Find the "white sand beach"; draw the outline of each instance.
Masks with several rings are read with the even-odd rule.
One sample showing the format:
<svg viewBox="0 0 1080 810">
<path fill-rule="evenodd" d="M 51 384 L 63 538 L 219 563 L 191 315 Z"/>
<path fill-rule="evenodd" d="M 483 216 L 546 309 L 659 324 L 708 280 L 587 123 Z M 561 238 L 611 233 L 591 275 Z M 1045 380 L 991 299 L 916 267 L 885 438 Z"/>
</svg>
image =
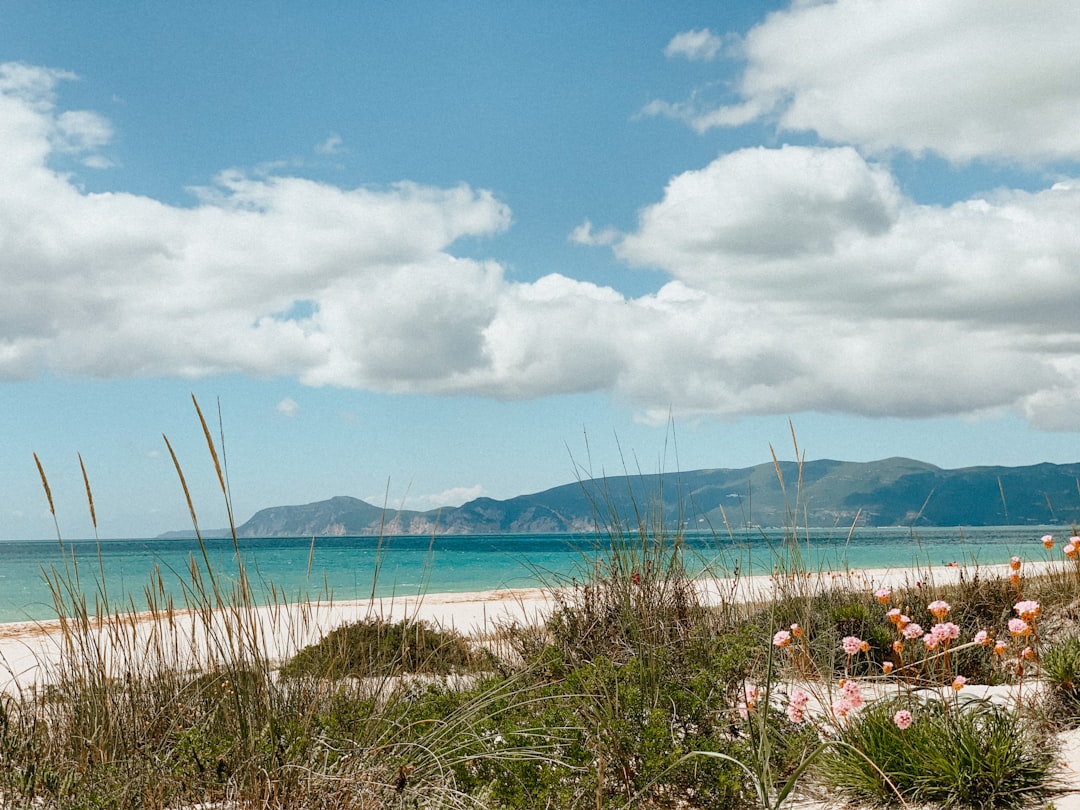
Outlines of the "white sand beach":
<svg viewBox="0 0 1080 810">
<path fill-rule="evenodd" d="M 315 602 L 254 607 L 245 612 L 244 622 L 270 660 L 282 660 L 341 624 L 377 617 L 393 621 L 411 617 L 473 637 L 486 638 L 502 626 L 540 624 L 557 603 L 558 589 L 532 588 L 403 596 L 370 600 Z M 816 588 L 833 586 L 869 590 L 885 586 L 924 586 L 948 584 L 964 576 L 1005 577 L 1009 572 L 1006 564 L 977 567 L 935 566 L 931 567 L 814 572 L 697 580 L 699 591 L 705 604 L 769 600 L 781 587 L 789 588 L 798 584 Z M 59 620 L 0 624 L 0 689 L 10 692 L 47 681 L 61 654 L 61 624 Z M 176 641 L 190 641 L 195 654 L 206 645 L 207 630 L 205 614 L 179 610 L 155 619 L 145 614 L 131 614 L 102 621 L 103 665 L 119 676 L 136 664 L 123 658 L 123 651 L 109 647 L 107 627 L 116 622 L 124 634 L 136 633 L 148 642 L 152 638 L 172 649 L 185 646 Z M 1032 562 L 1024 563 L 1024 575 L 1037 575 L 1061 564 Z"/>
</svg>

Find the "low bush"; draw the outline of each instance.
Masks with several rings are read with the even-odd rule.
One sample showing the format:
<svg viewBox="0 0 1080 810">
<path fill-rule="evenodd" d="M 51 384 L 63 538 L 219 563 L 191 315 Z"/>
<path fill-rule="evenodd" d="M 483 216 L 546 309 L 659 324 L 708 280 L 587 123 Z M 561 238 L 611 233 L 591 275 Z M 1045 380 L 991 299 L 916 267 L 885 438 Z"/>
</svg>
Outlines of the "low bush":
<svg viewBox="0 0 1080 810">
<path fill-rule="evenodd" d="M 837 741 L 821 759 L 819 774 L 848 800 L 894 805 L 898 793 L 907 802 L 946 808 L 1019 808 L 1046 794 L 1054 758 L 1048 741 L 1016 712 L 982 700 L 962 701 L 950 699 L 917 703 L 895 700 L 879 701 L 853 717 L 839 730 Z"/>
<path fill-rule="evenodd" d="M 284 676 L 306 675 L 314 677 L 341 678 L 346 676 L 361 677 L 401 673 L 445 675 L 490 666 L 493 659 L 489 652 L 473 650 L 459 632 L 434 628 L 422 621 L 389 622 L 379 619 L 370 619 L 340 626 L 327 634 L 318 642 L 302 649 L 280 668 Z"/>
</svg>

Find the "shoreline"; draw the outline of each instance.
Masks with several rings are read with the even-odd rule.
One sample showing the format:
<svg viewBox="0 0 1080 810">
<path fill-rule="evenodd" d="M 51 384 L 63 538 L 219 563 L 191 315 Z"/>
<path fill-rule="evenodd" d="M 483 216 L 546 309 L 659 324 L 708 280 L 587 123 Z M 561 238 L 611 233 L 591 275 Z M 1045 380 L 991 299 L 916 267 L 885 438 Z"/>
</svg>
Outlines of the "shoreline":
<svg viewBox="0 0 1080 810">
<path fill-rule="evenodd" d="M 90 621 L 101 668 L 110 676 L 138 666 L 123 655 L 133 637 L 142 643 L 180 652 L 177 665 L 204 667 L 212 657 L 214 625 L 226 617 L 241 621 L 269 660 L 281 661 L 340 625 L 377 617 L 392 622 L 416 618 L 475 639 L 495 639 L 501 626 L 538 626 L 558 604 L 560 593 L 571 596 L 573 586 L 439 593 L 344 601 L 326 600 L 203 610 L 185 608 L 169 611 L 120 614 Z M 705 605 L 767 601 L 788 588 L 829 587 L 871 591 L 880 587 L 931 587 L 953 583 L 963 576 L 1008 577 L 1008 564 L 856 569 L 838 572 L 820 571 L 695 580 L 700 598 Z M 63 628 L 68 620 L 53 620 L 0 623 L 0 691 L 26 689 L 48 681 L 62 659 Z M 1065 562 L 1024 562 L 1023 575 L 1037 576 L 1065 568 Z M 128 641 L 114 644 L 112 636 Z"/>
</svg>

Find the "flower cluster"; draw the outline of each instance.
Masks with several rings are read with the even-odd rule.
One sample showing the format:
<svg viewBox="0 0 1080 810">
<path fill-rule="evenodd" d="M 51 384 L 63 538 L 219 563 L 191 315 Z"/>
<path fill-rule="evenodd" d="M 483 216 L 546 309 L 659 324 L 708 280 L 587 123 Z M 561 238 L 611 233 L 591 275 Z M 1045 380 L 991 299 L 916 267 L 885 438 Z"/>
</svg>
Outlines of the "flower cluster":
<svg viewBox="0 0 1080 810">
<path fill-rule="evenodd" d="M 809 702 L 810 698 L 809 694 L 800 688 L 796 688 L 790 695 L 786 713 L 791 723 L 800 724 L 806 719 L 806 708 Z"/>
<path fill-rule="evenodd" d="M 934 620 L 928 631 L 897 606 L 889 607 L 894 594 L 888 586 L 873 590 L 873 598 L 886 609 L 886 617 L 894 625 L 896 634 L 891 646 L 895 658 L 881 662 L 881 673 L 886 676 L 905 674 L 911 665 L 904 662 L 905 646 L 914 641 L 935 654 L 926 657 L 920 665 L 941 669 L 936 674 L 957 693 L 968 685 L 967 676 L 950 673 L 950 646 L 961 639 L 961 627 L 947 619 L 953 607 L 944 599 L 936 599 L 926 604 L 926 610 Z M 1021 597 L 1021 558 L 1014 556 L 1009 561 L 1010 582 L 1016 589 L 1015 616 L 1007 622 L 1008 637 L 995 639 L 985 628 L 974 632 L 970 644 L 990 648 L 995 656 L 1002 656 L 1010 649 L 1009 636 L 1019 642 L 1016 669 L 1022 674 L 1023 663 L 1036 658 L 1036 624 L 1041 608 L 1037 601 Z M 870 653 L 870 643 L 853 634 L 841 638 L 840 647 L 846 658 L 846 677 L 839 682 L 840 691 L 830 705 L 834 720 L 843 721 L 864 705 L 865 700 L 859 682 L 851 677 L 855 656 Z M 807 707 L 811 696 L 798 687 L 790 693 L 785 713 L 792 723 L 803 723 L 807 718 Z M 771 642 L 778 648 L 788 648 L 803 633 L 798 624 L 775 631 Z M 1080 571 L 1080 535 L 1073 535 L 1063 547 L 1065 556 L 1076 561 Z M 908 729 L 914 720 L 910 711 L 898 710 L 891 719 L 900 730 Z M 1056 542 L 1051 534 L 1041 538 L 1045 549 L 1052 549 Z M 748 689 L 744 712 L 752 709 L 756 700 Z"/>
</svg>

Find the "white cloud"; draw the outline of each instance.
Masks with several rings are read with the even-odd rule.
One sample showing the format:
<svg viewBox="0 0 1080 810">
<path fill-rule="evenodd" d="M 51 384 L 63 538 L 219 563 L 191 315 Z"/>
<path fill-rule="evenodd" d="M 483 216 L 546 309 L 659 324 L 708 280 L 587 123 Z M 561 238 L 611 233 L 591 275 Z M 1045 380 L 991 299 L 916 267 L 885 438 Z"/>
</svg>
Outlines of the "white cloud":
<svg viewBox="0 0 1080 810">
<path fill-rule="evenodd" d="M 594 232 L 592 223 L 587 219 L 574 228 L 569 236 L 569 240 L 573 243 L 588 246 L 607 246 L 612 244 L 619 238 L 620 234 L 616 229 L 609 227 L 604 228 L 599 231 Z"/>
<path fill-rule="evenodd" d="M 484 495 L 484 487 L 480 484 L 469 487 L 459 487 L 451 488 L 439 493 L 424 495 L 408 495 L 401 506 L 405 509 L 417 511 L 427 511 L 437 509 L 441 507 L 457 507 Z M 377 504 L 380 500 L 373 500 L 369 501 Z"/>
<path fill-rule="evenodd" d="M 344 143 L 342 137 L 336 133 L 331 133 L 326 139 L 315 147 L 316 154 L 329 155 L 338 154 L 344 151 Z"/>
<path fill-rule="evenodd" d="M 709 61 L 715 58 L 723 47 L 723 38 L 706 29 L 684 31 L 675 35 L 669 42 L 664 52 L 667 57 L 682 57 L 692 61 Z"/>
<path fill-rule="evenodd" d="M 286 417 L 293 418 L 300 412 L 300 405 L 293 399 L 289 397 L 284 397 L 276 406 L 277 412 Z"/>
<path fill-rule="evenodd" d="M 642 210 L 636 228 L 624 234 L 578 226 L 577 242 L 611 244 L 620 260 L 661 269 L 672 278 L 658 293 L 636 298 L 555 272 L 529 283 L 509 281 L 497 263 L 453 255 L 457 239 L 496 235 L 509 226 L 511 213 L 492 193 L 467 187 L 437 188 L 405 182 L 382 188 L 344 189 L 296 177 L 226 171 L 197 193 L 197 204 L 185 209 L 129 193 L 87 194 L 49 166 L 60 116 L 53 95 L 58 76 L 21 67 L 0 72 L 0 304 L 0 381 L 47 374 L 197 376 L 225 373 L 296 377 L 305 383 L 390 391 L 520 398 L 602 390 L 658 421 L 675 414 L 791 413 L 808 410 L 915 417 L 1014 408 L 1040 427 L 1080 429 L 1080 329 L 1073 309 L 1080 296 L 1080 183 L 1069 179 L 1035 192 L 1006 191 L 945 206 L 919 205 L 904 196 L 886 167 L 849 148 L 744 149 L 672 178 L 660 200 Z M 84 141 L 106 146 L 102 127 Z"/>
<path fill-rule="evenodd" d="M 684 173 L 671 181 L 662 201 L 641 211 L 638 229 L 615 247 L 628 262 L 658 267 L 678 279 L 673 303 L 658 297 L 658 310 L 679 314 L 680 331 L 670 332 L 661 346 L 643 342 L 633 356 L 642 367 L 625 378 L 645 387 L 630 393 L 635 401 L 668 389 L 672 401 L 691 411 L 742 413 L 811 410 L 919 417 L 1018 404 L 1036 425 L 1063 427 L 1060 401 L 1080 394 L 1080 331 L 1069 312 L 1080 297 L 1080 236 L 1072 223 L 1080 216 L 1080 191 L 1066 182 L 1037 193 L 1001 191 L 993 197 L 942 206 L 919 205 L 901 197 L 887 172 L 848 149 L 789 147 L 777 150 L 754 149 L 723 156 L 702 170 Z M 646 372 L 662 368 L 660 353 L 670 361 L 661 377 Z"/>
<path fill-rule="evenodd" d="M 958 162 L 980 159 L 1031 161 L 1080 158 L 1080 48 L 1080 17 L 1069 3 L 1016 4 L 1010 0 L 957 0 L 945 3 L 928 0 L 839 0 L 829 3 L 796 5 L 784 12 L 773 14 L 747 34 L 740 50 L 746 65 L 737 84 L 739 102 L 726 105 L 654 102 L 648 111 L 681 119 L 700 131 L 716 126 L 737 126 L 758 118 L 774 121 L 782 131 L 809 131 L 831 142 L 854 144 L 875 154 L 901 149 L 918 155 L 929 151 Z"/>
</svg>

